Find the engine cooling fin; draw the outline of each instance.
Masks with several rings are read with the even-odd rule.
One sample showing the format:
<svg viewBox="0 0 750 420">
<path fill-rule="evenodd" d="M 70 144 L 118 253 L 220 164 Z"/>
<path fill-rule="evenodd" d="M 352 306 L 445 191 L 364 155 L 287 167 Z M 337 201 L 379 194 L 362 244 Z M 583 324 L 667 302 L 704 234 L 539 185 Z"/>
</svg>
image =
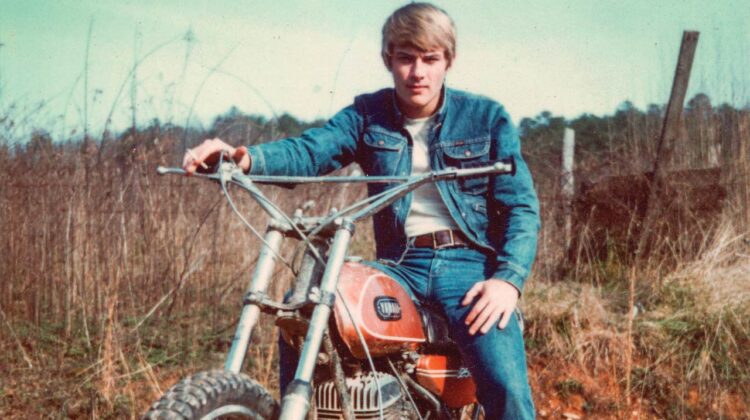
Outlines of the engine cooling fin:
<svg viewBox="0 0 750 420">
<path fill-rule="evenodd" d="M 394 376 L 380 372 L 374 373 L 370 372 L 346 379 L 346 385 L 356 419 L 378 419 L 380 415 L 378 401 L 378 386 L 379 384 L 383 408 L 383 414 L 385 418 L 398 418 L 404 407 L 404 400 L 398 380 Z M 339 396 L 334 382 L 330 380 L 317 385 L 315 389 L 315 395 L 317 418 L 322 419 L 343 419 L 343 415 Z"/>
</svg>

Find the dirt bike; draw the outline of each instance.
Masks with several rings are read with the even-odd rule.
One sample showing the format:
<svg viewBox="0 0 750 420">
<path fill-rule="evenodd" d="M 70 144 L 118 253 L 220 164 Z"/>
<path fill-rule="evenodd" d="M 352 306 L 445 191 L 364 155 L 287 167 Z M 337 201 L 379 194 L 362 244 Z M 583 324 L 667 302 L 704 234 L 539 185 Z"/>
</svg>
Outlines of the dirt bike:
<svg viewBox="0 0 750 420">
<path fill-rule="evenodd" d="M 143 417 L 149 419 L 205 419 L 224 418 L 303 419 L 308 417 L 326 419 L 406 418 L 411 419 L 483 419 L 483 412 L 475 397 L 476 386 L 448 332 L 447 323 L 440 314 L 415 303 L 400 284 L 386 274 L 347 255 L 348 246 L 355 230 L 355 223 L 374 214 L 423 184 L 461 178 L 495 176 L 513 173 L 513 161 L 494 162 L 488 166 L 468 168 L 449 168 L 419 175 L 377 177 L 355 176 L 301 177 L 245 175 L 235 164 L 222 160 L 214 173 L 193 175 L 219 183 L 232 209 L 253 232 L 260 236 L 237 210 L 228 192 L 228 185 L 239 186 L 248 193 L 270 217 L 254 272 L 243 301 L 241 316 L 223 369 L 199 373 L 181 381 L 167 391 Z M 258 324 L 261 313 L 273 316 L 286 342 L 299 351 L 299 359 L 293 381 L 288 385 L 279 404 L 261 384 L 241 372 L 254 327 Z M 266 197 L 256 184 L 292 185 L 322 183 L 389 183 L 391 188 L 322 217 L 307 217 L 300 208 L 290 218 Z M 297 239 L 299 265 L 291 294 L 283 301 L 274 301 L 266 294 L 284 238 Z M 159 167 L 159 174 L 185 174 L 181 169 Z"/>
</svg>

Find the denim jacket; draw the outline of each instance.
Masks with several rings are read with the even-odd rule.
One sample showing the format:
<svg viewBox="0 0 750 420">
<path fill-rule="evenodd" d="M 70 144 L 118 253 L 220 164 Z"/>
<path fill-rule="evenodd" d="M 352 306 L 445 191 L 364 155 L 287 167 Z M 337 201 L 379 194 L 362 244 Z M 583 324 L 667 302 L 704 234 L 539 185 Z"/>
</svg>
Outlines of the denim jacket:
<svg viewBox="0 0 750 420">
<path fill-rule="evenodd" d="M 539 204 L 530 173 L 521 155 L 519 137 L 504 108 L 493 100 L 444 87 L 441 106 L 428 141 L 430 161 L 433 171 L 450 167 L 466 167 L 502 159 L 513 159 L 516 169 L 514 174 L 461 180 L 439 181 L 436 186 L 456 224 L 476 247 L 494 256 L 496 262 L 493 278 L 506 280 L 521 291 L 535 257 L 539 226 Z M 336 114 L 324 127 L 311 129 L 296 138 L 289 138 L 248 148 L 252 161 L 250 174 L 315 176 L 325 174 L 356 161 L 367 175 L 408 175 L 411 171 L 412 140 L 404 125 L 404 117 L 397 108 L 394 89 L 389 88 L 356 97 L 354 103 Z M 397 260 L 406 248 L 405 222 L 411 203 L 411 193 L 373 216 L 377 258 Z M 370 184 L 367 191 L 372 195 L 394 186 L 388 184 Z"/>
</svg>

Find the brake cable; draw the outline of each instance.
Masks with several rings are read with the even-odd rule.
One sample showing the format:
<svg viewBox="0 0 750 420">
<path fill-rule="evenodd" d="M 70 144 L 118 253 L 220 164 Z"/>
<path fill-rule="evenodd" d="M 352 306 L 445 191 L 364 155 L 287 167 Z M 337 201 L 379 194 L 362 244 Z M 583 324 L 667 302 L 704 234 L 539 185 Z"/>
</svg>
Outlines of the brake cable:
<svg viewBox="0 0 750 420">
<path fill-rule="evenodd" d="M 246 227 L 250 229 L 253 234 L 260 239 L 260 240 L 266 247 L 271 253 L 288 267 L 294 271 L 292 265 L 283 257 L 277 252 L 273 248 L 265 239 L 245 218 L 239 211 L 231 198 L 223 178 L 220 183 L 224 195 L 229 203 L 232 210 L 240 219 Z"/>
<path fill-rule="evenodd" d="M 310 240 L 296 225 L 293 220 L 274 203 L 268 199 L 261 193 L 254 194 L 256 200 L 261 201 L 275 211 L 276 215 L 281 217 L 284 222 L 294 231 L 307 246 L 319 263 L 324 265 L 325 263 L 316 246 Z M 225 176 L 226 172 L 221 172 L 219 179 L 222 190 L 228 201 L 233 211 L 250 230 L 257 237 L 270 249 L 271 248 L 260 233 L 249 223 L 239 211 L 231 198 L 226 185 L 228 181 L 234 182 L 249 191 L 248 187 L 237 181 L 232 181 Z M 293 265 L 294 259 L 291 264 L 277 252 L 275 250 L 271 250 L 275 256 L 287 266 L 295 276 L 298 272 Z M 220 161 L 223 161 L 225 154 L 220 155 Z"/>
<path fill-rule="evenodd" d="M 382 395 L 379 381 L 373 359 L 369 351 L 369 348 L 361 331 L 350 309 L 342 295 L 342 293 L 337 285 L 336 292 L 339 296 L 339 301 L 341 301 L 346 312 L 351 321 L 357 335 L 365 353 L 366 358 L 373 373 L 373 377 L 376 386 L 378 399 L 379 419 L 384 420 Z"/>
</svg>

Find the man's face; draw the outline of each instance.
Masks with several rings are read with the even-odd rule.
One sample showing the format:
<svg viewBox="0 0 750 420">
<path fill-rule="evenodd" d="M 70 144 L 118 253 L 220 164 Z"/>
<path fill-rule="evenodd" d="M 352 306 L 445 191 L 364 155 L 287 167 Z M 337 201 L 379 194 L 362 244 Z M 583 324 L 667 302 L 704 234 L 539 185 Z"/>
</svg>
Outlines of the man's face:
<svg viewBox="0 0 750 420">
<path fill-rule="evenodd" d="M 424 52 L 412 47 L 404 46 L 402 47 L 395 47 L 390 57 L 390 70 L 393 77 L 400 110 L 409 118 L 422 118 L 430 116 L 436 111 L 440 101 L 440 94 L 449 65 L 442 48 Z"/>
</svg>

